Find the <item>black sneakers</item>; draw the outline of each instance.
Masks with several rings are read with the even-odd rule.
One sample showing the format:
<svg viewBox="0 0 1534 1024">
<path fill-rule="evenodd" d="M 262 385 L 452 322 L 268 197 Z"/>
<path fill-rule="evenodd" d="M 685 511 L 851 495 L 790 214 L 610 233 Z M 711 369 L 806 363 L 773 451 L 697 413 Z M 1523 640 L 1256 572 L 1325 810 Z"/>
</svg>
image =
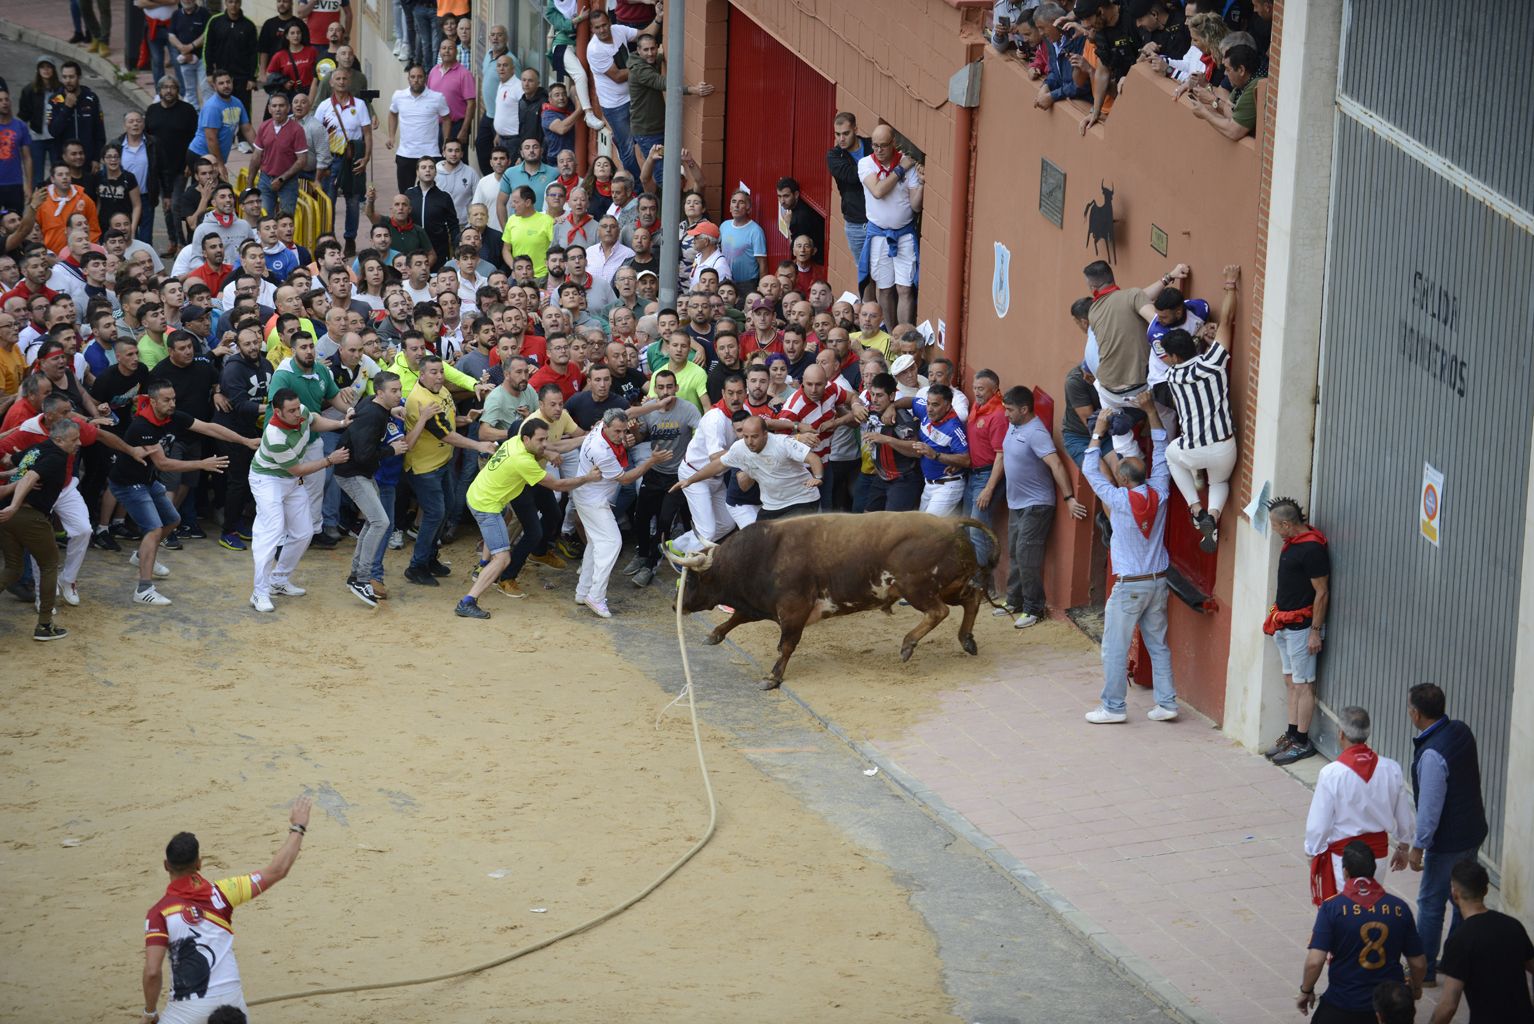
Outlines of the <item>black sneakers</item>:
<svg viewBox="0 0 1534 1024">
<path fill-rule="evenodd" d="M 409 582 L 414 584 L 435 587 L 440 586 L 437 577 L 425 568 L 418 568 L 414 566 L 408 566 L 404 572 L 404 578 Z"/>
<path fill-rule="evenodd" d="M 346 582 L 347 589 L 361 601 L 371 607 L 377 607 L 377 599 L 369 582 L 359 580 L 354 577 L 349 577 Z"/>
<path fill-rule="evenodd" d="M 33 635 L 33 640 L 41 642 L 46 642 L 65 638 L 68 634 L 67 630 L 50 623 L 46 625 L 36 625 Z"/>
<path fill-rule="evenodd" d="M 1218 542 L 1218 531 L 1215 519 L 1205 510 L 1200 510 L 1200 512 L 1192 516 L 1193 523 L 1203 536 L 1199 544 L 1200 549 L 1206 553 L 1212 553 L 1217 550 Z"/>
<path fill-rule="evenodd" d="M 1291 745 L 1286 749 L 1278 753 L 1271 759 L 1273 764 L 1280 766 L 1285 766 L 1316 755 L 1317 750 L 1307 738 Z"/>
</svg>

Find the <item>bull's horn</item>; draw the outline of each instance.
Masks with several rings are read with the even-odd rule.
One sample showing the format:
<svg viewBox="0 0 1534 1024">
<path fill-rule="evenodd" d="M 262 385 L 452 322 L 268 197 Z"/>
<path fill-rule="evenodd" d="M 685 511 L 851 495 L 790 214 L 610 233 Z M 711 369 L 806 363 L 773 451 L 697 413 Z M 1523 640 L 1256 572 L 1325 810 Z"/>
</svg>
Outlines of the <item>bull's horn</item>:
<svg viewBox="0 0 1534 1024">
<path fill-rule="evenodd" d="M 675 566 L 701 570 L 707 568 L 712 561 L 707 552 L 701 551 L 687 554 L 683 556 L 677 556 L 670 551 L 667 546 L 662 546 L 662 550 L 669 562 Z"/>
<path fill-rule="evenodd" d="M 702 551 L 711 551 L 719 546 L 718 542 L 704 539 Z"/>
</svg>

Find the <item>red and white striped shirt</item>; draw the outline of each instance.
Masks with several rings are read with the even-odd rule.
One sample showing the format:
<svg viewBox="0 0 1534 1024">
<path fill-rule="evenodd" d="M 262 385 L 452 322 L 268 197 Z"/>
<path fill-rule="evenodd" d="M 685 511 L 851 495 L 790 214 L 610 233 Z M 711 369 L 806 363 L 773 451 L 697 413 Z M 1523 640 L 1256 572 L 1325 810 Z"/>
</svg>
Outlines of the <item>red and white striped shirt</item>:
<svg viewBox="0 0 1534 1024">
<path fill-rule="evenodd" d="M 779 418 L 802 424 L 807 431 L 817 432 L 822 425 L 835 418 L 837 406 L 850 403 L 854 395 L 838 375 L 827 383 L 822 400 L 818 403 L 812 403 L 801 388 L 795 391 L 782 408 Z M 822 434 L 813 450 L 814 454 L 824 459 L 829 457 L 831 447 L 832 433 Z"/>
</svg>

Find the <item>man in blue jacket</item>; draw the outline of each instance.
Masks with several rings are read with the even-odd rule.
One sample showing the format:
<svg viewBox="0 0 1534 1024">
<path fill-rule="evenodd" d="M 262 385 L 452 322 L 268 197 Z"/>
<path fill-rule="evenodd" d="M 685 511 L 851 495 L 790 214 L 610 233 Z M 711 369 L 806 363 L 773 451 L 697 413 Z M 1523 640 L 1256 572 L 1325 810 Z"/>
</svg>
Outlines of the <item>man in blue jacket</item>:
<svg viewBox="0 0 1534 1024">
<path fill-rule="evenodd" d="M 1427 961 L 1425 984 L 1435 985 L 1445 905 L 1450 899 L 1450 872 L 1461 860 L 1474 859 L 1489 830 L 1484 810 L 1476 741 L 1466 723 L 1446 718 L 1444 692 L 1434 683 L 1422 683 L 1410 688 L 1408 714 L 1417 733 L 1413 740 L 1415 750 L 1411 766 L 1412 787 L 1417 806 L 1415 838 L 1408 857 L 1397 852 L 1391 866 L 1399 871 L 1408 859 L 1412 870 L 1424 873 L 1419 890 L 1417 920 Z M 1458 905 L 1454 905 L 1449 932 L 1451 936 L 1462 920 Z"/>
</svg>

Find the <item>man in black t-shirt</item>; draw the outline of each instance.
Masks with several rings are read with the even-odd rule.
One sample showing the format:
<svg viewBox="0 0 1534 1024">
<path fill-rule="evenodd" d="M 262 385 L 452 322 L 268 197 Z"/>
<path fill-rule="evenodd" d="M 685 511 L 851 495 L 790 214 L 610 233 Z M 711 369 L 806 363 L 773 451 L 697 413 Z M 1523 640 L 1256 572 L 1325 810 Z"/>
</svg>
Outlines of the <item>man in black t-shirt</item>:
<svg viewBox="0 0 1534 1024">
<path fill-rule="evenodd" d="M 0 509 L 0 551 L 4 557 L 4 569 L 0 573 L 0 589 L 10 588 L 21 578 L 27 554 L 36 561 L 39 569 L 37 592 L 39 596 L 37 624 L 33 636 L 34 640 L 49 641 L 66 637 L 67 631 L 52 624 L 60 556 L 50 519 L 53 507 L 71 477 L 73 457 L 80 443 L 79 426 L 72 420 L 64 417 L 51 427 L 48 440 L 26 451 L 19 464 L 16 482 L 0 485 L 0 497 L 9 496 L 10 504 Z"/>
<path fill-rule="evenodd" d="M 214 420 L 214 394 L 219 378 L 218 371 L 207 357 L 196 355 L 197 337 L 189 331 L 173 331 L 167 338 L 167 358 L 158 363 L 150 374 L 151 380 L 168 380 L 175 389 L 177 410 L 199 420 Z M 196 517 L 197 505 L 195 499 L 188 505 L 187 497 L 200 481 L 200 474 L 194 472 L 162 474 L 161 480 L 172 493 L 177 508 L 183 511 L 182 522 L 177 531 L 178 538 L 202 539 L 205 535 L 198 525 Z M 195 463 L 203 457 L 206 449 L 200 436 L 183 433 L 166 453 L 172 459 Z"/>
<path fill-rule="evenodd" d="M 1531 1000 L 1529 975 L 1534 973 L 1534 944 L 1519 919 L 1486 908 L 1484 900 L 1490 884 L 1487 870 L 1473 856 L 1455 865 L 1451 872 L 1450 893 L 1464 920 L 1449 933 L 1437 971 L 1442 994 L 1429 1024 L 1446 1024 L 1454 1018 L 1462 994 L 1470 1006 L 1470 1024 L 1534 1024 L 1534 1004 Z"/>
<path fill-rule="evenodd" d="M 1330 562 L 1326 536 L 1306 522 L 1298 502 L 1291 498 L 1277 498 L 1269 503 L 1269 520 L 1274 532 L 1284 541 L 1279 560 L 1275 599 L 1263 628 L 1272 637 L 1279 651 L 1288 695 L 1289 729 L 1266 754 L 1277 765 L 1287 765 L 1317 753 L 1307 733 L 1315 706 L 1316 662 L 1322 646 L 1329 595 Z"/>
<path fill-rule="evenodd" d="M 115 458 L 109 477 L 110 491 L 144 533 L 130 564 L 138 566 L 138 582 L 133 599 L 136 604 L 162 607 L 172 602 L 157 592 L 154 581 L 168 577 L 171 572 L 156 559 L 161 542 L 180 523 L 180 517 L 158 474 L 197 471 L 222 472 L 230 461 L 224 456 L 213 456 L 194 462 L 174 459 L 165 453 L 174 448 L 182 434 L 195 433 L 255 448 L 259 446 L 258 438 L 245 438 L 225 427 L 196 418 L 177 409 L 174 387 L 170 381 L 156 378 L 147 384 L 123 436 L 128 445 L 145 447 L 150 463 L 143 466 L 130 459 Z"/>
<path fill-rule="evenodd" d="M 611 408 L 628 412 L 630 407 L 626 398 L 612 392 L 613 377 L 611 369 L 605 365 L 599 364 L 592 367 L 586 389 L 573 395 L 566 404 L 565 409 L 582 430 L 588 431 L 600 423 L 604 413 Z"/>
<path fill-rule="evenodd" d="M 1082 133 L 1101 120 L 1104 102 L 1137 60 L 1142 43 L 1141 36 L 1119 0 L 1077 0 L 1074 12 L 1077 22 L 1068 25 L 1067 30 L 1076 35 L 1090 34 L 1096 53 L 1097 63 L 1093 73 L 1092 90 L 1092 110 L 1082 125 Z"/>
</svg>

